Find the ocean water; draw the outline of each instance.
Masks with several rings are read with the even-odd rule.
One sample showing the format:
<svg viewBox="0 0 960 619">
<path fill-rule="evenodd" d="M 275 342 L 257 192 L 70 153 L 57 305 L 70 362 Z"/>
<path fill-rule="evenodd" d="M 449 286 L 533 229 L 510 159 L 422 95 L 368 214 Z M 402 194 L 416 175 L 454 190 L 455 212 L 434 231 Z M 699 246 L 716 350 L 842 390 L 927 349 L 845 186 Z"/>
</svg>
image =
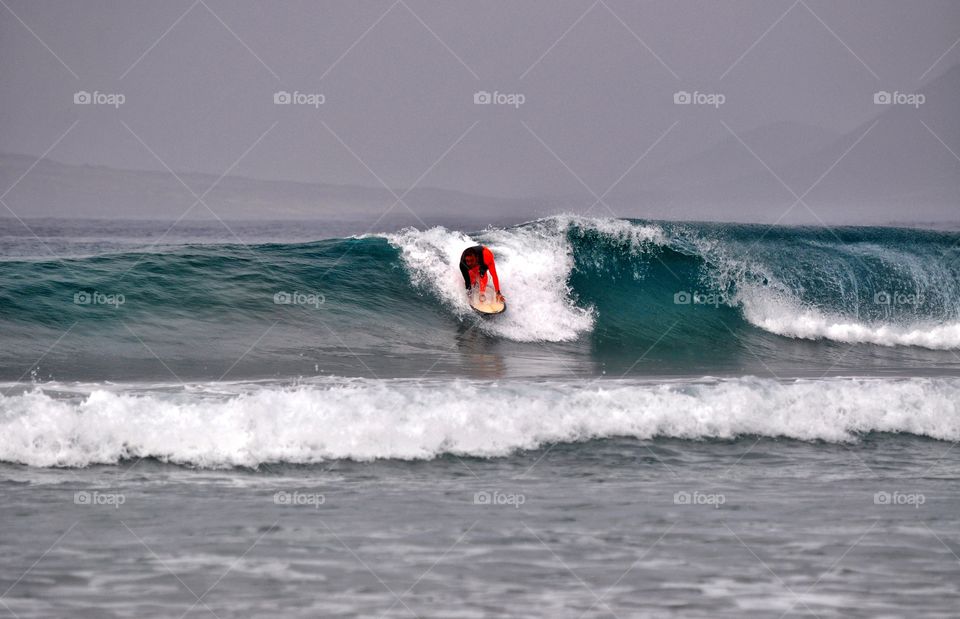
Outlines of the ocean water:
<svg viewBox="0 0 960 619">
<path fill-rule="evenodd" d="M 556 217 L 515 225 L 460 231 L 455 223 L 374 233 L 333 224 L 181 224 L 54 221 L 0 223 L 0 512 L 6 533 L 0 539 L 0 612 L 16 617 L 288 616 L 559 617 L 696 616 L 949 616 L 960 606 L 960 283 L 960 236 L 958 232 L 881 228 L 799 228 Z M 462 248 L 479 242 L 492 248 L 509 310 L 492 320 L 475 316 L 466 304 L 456 263 Z"/>
</svg>

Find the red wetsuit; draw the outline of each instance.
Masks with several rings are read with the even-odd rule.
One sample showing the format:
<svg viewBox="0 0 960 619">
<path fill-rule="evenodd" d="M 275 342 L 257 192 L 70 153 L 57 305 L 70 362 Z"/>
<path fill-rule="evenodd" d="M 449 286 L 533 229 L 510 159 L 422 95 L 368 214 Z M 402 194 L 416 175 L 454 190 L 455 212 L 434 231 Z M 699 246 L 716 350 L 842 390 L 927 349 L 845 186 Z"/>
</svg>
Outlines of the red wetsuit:
<svg viewBox="0 0 960 619">
<path fill-rule="evenodd" d="M 495 266 L 494 254 L 487 248 L 481 245 L 476 246 L 465 249 L 461 256 L 459 267 L 465 283 L 465 289 L 470 290 L 478 281 L 481 293 L 485 292 L 487 284 L 487 271 L 492 277 L 495 291 L 499 294 L 500 292 L 499 282 Z M 475 256 L 477 260 L 477 264 L 471 269 L 467 267 L 465 259 L 467 255 L 471 255 Z"/>
</svg>

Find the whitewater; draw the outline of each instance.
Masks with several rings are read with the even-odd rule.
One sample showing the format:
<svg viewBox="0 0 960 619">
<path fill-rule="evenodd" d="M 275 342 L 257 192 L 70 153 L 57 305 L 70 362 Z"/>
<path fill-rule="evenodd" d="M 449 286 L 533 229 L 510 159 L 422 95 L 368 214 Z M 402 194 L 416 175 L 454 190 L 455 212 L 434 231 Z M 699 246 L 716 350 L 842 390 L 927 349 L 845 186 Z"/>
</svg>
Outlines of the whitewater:
<svg viewBox="0 0 960 619">
<path fill-rule="evenodd" d="M 902 433 L 948 441 L 960 441 L 960 379 L 849 379 L 780 381 L 750 377 L 738 379 L 641 383 L 623 380 L 553 383 L 518 381 L 495 383 L 472 380 L 437 381 L 329 379 L 308 385 L 286 386 L 224 384 L 157 387 L 135 390 L 97 385 L 46 385 L 18 395 L 0 396 L 0 460 L 38 466 L 79 467 L 147 458 L 202 467 L 250 467 L 277 462 L 309 464 L 335 459 L 432 459 L 446 454 L 482 458 L 501 457 L 559 442 L 572 443 L 608 438 L 732 439 L 750 436 L 851 443 L 870 433 Z"/>
</svg>

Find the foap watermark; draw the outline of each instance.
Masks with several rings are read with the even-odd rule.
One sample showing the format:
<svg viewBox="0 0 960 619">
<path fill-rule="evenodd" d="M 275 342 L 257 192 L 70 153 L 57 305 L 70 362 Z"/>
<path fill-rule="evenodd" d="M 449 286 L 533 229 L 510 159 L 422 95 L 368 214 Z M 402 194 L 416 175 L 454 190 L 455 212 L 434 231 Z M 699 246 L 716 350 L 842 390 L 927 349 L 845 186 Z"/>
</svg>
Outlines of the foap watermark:
<svg viewBox="0 0 960 619">
<path fill-rule="evenodd" d="M 325 296 L 321 293 L 305 293 L 297 291 L 291 292 L 280 291 L 274 294 L 273 299 L 274 303 L 278 305 L 308 305 L 318 309 L 325 304 Z"/>
<path fill-rule="evenodd" d="M 110 294 L 97 291 L 79 291 L 74 294 L 73 299 L 74 304 L 81 305 L 107 305 L 116 308 L 125 303 L 125 296 L 121 293 Z"/>
<path fill-rule="evenodd" d="M 926 99 L 925 95 L 921 93 L 902 93 L 898 91 L 889 92 L 887 91 L 876 91 L 873 96 L 874 105 L 906 105 L 918 108 L 925 103 Z"/>
<path fill-rule="evenodd" d="M 110 493 L 95 491 L 79 491 L 74 493 L 73 503 L 77 505 L 92 506 L 111 506 L 117 509 L 126 502 L 126 498 L 124 494 L 120 493 Z"/>
<path fill-rule="evenodd" d="M 683 491 L 679 491 L 673 494 L 673 501 L 675 505 L 709 506 L 717 509 L 726 503 L 726 498 L 724 494 L 720 493 L 704 493 L 697 491 L 691 492 Z"/>
<path fill-rule="evenodd" d="M 709 305 L 716 307 L 722 304 L 726 304 L 726 299 L 725 295 L 719 292 L 682 291 L 678 291 L 673 296 L 674 305 Z"/>
<path fill-rule="evenodd" d="M 121 93 L 103 93 L 98 91 L 90 92 L 82 90 L 74 93 L 73 98 L 74 105 L 109 105 L 118 108 L 125 103 L 125 95 Z"/>
<path fill-rule="evenodd" d="M 692 92 L 684 91 L 678 91 L 673 94 L 674 105 L 704 105 L 711 106 L 718 108 L 725 103 L 726 98 L 724 94 L 720 93 L 704 93 L 697 91 Z"/>
<path fill-rule="evenodd" d="M 285 491 L 278 491 L 273 496 L 273 501 L 275 505 L 302 507 L 307 506 L 317 509 L 326 502 L 325 494 L 295 491 L 291 492 Z"/>
<path fill-rule="evenodd" d="M 302 93 L 298 91 L 291 92 L 285 91 L 278 91 L 273 94 L 273 100 L 275 105 L 304 105 L 311 106 L 318 108 L 325 103 L 325 95 L 321 93 Z"/>
<path fill-rule="evenodd" d="M 884 491 L 879 491 L 874 494 L 873 501 L 875 505 L 894 506 L 911 506 L 917 509 L 926 502 L 925 494 L 919 493 L 907 493 L 896 491 L 892 492 Z"/>
<path fill-rule="evenodd" d="M 520 493 L 504 493 L 496 491 L 482 491 L 474 493 L 473 501 L 474 505 L 511 506 L 518 509 L 526 502 L 526 498 L 524 494 Z"/>
<path fill-rule="evenodd" d="M 906 293 L 898 291 L 893 292 L 881 291 L 874 294 L 874 304 L 891 306 L 892 305 L 899 305 L 918 306 L 924 304 L 924 298 L 922 294 L 918 292 L 910 293 Z"/>
<path fill-rule="evenodd" d="M 475 105 L 502 105 L 513 106 L 516 110 L 525 103 L 526 98 L 524 94 L 520 93 L 502 93 L 498 91 L 489 92 L 489 91 L 482 90 L 474 92 L 473 99 Z"/>
</svg>

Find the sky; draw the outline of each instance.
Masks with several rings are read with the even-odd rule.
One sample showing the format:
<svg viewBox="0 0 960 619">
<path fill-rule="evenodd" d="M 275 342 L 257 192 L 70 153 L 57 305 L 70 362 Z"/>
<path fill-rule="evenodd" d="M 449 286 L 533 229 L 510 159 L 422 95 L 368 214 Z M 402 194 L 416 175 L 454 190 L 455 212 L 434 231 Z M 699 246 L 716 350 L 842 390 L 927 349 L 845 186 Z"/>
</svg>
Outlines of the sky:
<svg viewBox="0 0 960 619">
<path fill-rule="evenodd" d="M 681 166 L 719 143 L 733 139 L 760 176 L 775 183 L 789 172 L 769 164 L 768 159 L 794 165 L 780 153 L 763 151 L 765 128 L 793 123 L 781 146 L 815 133 L 827 143 L 863 132 L 884 109 L 874 101 L 875 92 L 916 93 L 960 63 L 960 2 L 884 0 L 577 1 L 529 0 L 518 2 L 389 0 L 364 2 L 193 0 L 159 2 L 4 0 L 0 5 L 0 152 L 126 169 L 391 188 L 399 194 L 413 188 L 438 188 L 500 198 L 576 197 L 589 204 L 607 195 L 643 196 L 670 166 Z M 915 123 L 922 145 L 915 156 L 931 163 L 947 188 L 960 178 L 960 115 L 929 112 L 924 124 Z M 871 156 L 871 141 L 887 130 L 885 121 L 849 154 L 850 160 Z M 947 218 L 956 212 L 956 200 L 938 198 L 925 216 Z M 822 163 L 797 165 L 843 177 L 846 161 L 836 166 L 825 153 Z M 952 109 L 934 100 L 927 110 Z"/>
</svg>

